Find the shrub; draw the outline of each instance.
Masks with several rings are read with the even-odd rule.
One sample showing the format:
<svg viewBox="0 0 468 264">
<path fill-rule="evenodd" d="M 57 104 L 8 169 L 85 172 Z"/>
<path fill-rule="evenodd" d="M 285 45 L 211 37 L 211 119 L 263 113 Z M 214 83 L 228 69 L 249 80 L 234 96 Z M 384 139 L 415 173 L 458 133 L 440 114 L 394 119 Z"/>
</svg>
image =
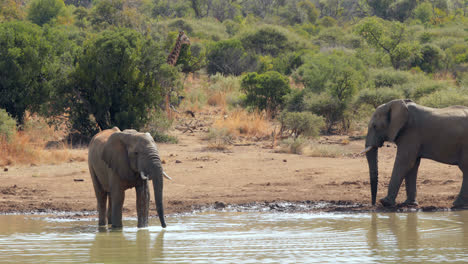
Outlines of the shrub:
<svg viewBox="0 0 468 264">
<path fill-rule="evenodd" d="M 446 89 L 448 90 L 437 91 L 433 93 L 423 97 L 417 101 L 422 105 L 437 108 L 442 108 L 455 105 L 459 105 L 468 106 L 468 97 L 467 92 L 463 90 L 453 89 Z"/>
<path fill-rule="evenodd" d="M 395 85 L 400 85 L 406 83 L 411 79 L 411 75 L 410 73 L 405 71 L 395 70 L 391 68 L 382 68 L 384 69 L 379 69 L 371 70 L 370 73 L 370 77 L 373 81 L 375 85 L 375 87 L 392 87 Z"/>
<path fill-rule="evenodd" d="M 231 40 L 226 40 L 217 42 L 212 46 L 207 55 L 207 69 L 208 73 L 212 75 L 218 73 L 229 75 L 239 75 L 245 72 L 250 71 L 254 71 L 257 65 L 256 58 L 246 53 L 240 41 L 235 39 Z"/>
<path fill-rule="evenodd" d="M 286 139 L 281 142 L 281 147 L 280 152 L 288 153 L 293 154 L 302 154 L 304 149 L 308 143 L 307 139 L 306 139 L 302 137 L 299 137 L 295 138 L 290 138 Z"/>
<path fill-rule="evenodd" d="M 306 110 L 310 111 L 313 113 L 324 117 L 325 122 L 326 126 L 326 130 L 328 133 L 332 132 L 332 127 L 339 122 L 344 120 L 345 114 L 346 108 L 347 110 L 347 105 L 334 96 L 332 96 L 328 93 L 325 92 L 320 94 L 310 93 L 306 94 L 304 100 Z"/>
<path fill-rule="evenodd" d="M 40 26 L 49 22 L 53 19 L 57 17 L 64 9 L 65 5 L 63 0 L 33 0 L 30 4 L 28 11 L 28 19 L 34 23 Z"/>
<path fill-rule="evenodd" d="M 283 112 L 280 117 L 279 120 L 281 124 L 283 130 L 289 130 L 291 135 L 298 139 L 299 136 L 312 137 L 317 137 L 320 131 L 325 125 L 323 117 L 318 116 L 309 112 Z"/>
<path fill-rule="evenodd" d="M 245 49 L 252 51 L 258 54 L 275 56 L 284 51 L 288 49 L 288 40 L 286 36 L 280 32 L 273 28 L 269 27 L 265 27 L 258 30 L 254 32 L 248 33 L 244 36 L 241 39 L 242 44 Z"/>
<path fill-rule="evenodd" d="M 16 131 L 16 122 L 4 109 L 0 109 L 0 137 L 4 137 L 7 141 L 8 142 L 12 139 Z"/>
<path fill-rule="evenodd" d="M 156 142 L 169 143 L 176 143 L 179 141 L 176 137 L 166 134 L 172 124 L 173 120 L 167 118 L 164 112 L 158 109 L 153 111 L 150 115 L 149 120 L 142 129 L 142 131 L 150 133 Z"/>
<path fill-rule="evenodd" d="M 412 65 L 413 67 L 416 66 L 418 67 L 425 72 L 431 73 L 441 69 L 443 68 L 443 61 L 445 58 L 445 54 L 438 46 L 431 44 L 425 44 L 421 49 L 421 57 L 416 58 Z"/>
<path fill-rule="evenodd" d="M 367 89 L 361 90 L 358 94 L 354 105 L 359 106 L 363 104 L 368 104 L 376 108 L 380 105 L 388 102 L 394 99 L 402 98 L 403 94 L 400 90 L 388 87 L 383 87 L 375 89 Z"/>
<path fill-rule="evenodd" d="M 261 110 L 266 110 L 272 116 L 274 116 L 284 102 L 284 96 L 290 92 L 289 79 L 276 71 L 270 71 L 262 74 L 252 73 L 248 73 L 242 80 L 241 86 L 243 91 L 247 94 L 246 104 Z"/>
</svg>

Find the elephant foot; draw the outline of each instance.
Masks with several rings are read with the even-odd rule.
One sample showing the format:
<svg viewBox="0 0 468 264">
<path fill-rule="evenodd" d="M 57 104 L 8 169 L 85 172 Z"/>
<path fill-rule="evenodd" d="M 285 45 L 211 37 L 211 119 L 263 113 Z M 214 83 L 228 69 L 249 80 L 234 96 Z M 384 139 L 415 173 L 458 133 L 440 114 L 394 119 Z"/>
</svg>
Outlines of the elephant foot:
<svg viewBox="0 0 468 264">
<path fill-rule="evenodd" d="M 452 209 L 467 209 L 468 207 L 468 202 L 467 202 L 463 199 L 459 197 L 454 201 Z"/>
<path fill-rule="evenodd" d="M 395 207 L 395 201 L 388 198 L 388 197 L 384 197 L 386 198 L 383 198 L 379 200 L 382 205 L 382 206 L 387 207 Z"/>
<path fill-rule="evenodd" d="M 407 200 L 402 203 L 397 206 L 399 207 L 418 207 L 419 205 L 416 201 L 412 200 Z"/>
</svg>

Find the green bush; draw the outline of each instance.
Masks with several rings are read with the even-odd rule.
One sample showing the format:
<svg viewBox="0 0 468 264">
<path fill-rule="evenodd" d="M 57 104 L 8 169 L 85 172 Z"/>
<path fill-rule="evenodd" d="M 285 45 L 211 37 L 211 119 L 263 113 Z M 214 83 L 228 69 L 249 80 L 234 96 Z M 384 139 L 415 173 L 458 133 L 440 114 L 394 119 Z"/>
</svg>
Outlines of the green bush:
<svg viewBox="0 0 468 264">
<path fill-rule="evenodd" d="M 294 138 L 298 138 L 299 136 L 312 137 L 317 137 L 320 131 L 325 125 L 323 117 L 318 116 L 309 112 L 283 112 L 280 116 L 279 120 L 281 124 L 283 131 L 290 131 L 290 135 L 294 136 Z"/>
<path fill-rule="evenodd" d="M 40 26 L 49 22 L 53 19 L 57 17 L 64 9 L 65 5 L 63 0 L 33 0 L 30 4 L 28 11 L 28 19 L 34 23 Z"/>
<path fill-rule="evenodd" d="M 218 73 L 226 75 L 239 75 L 243 73 L 243 72 L 254 71 L 257 66 L 257 62 L 255 57 L 246 53 L 240 41 L 235 39 L 227 40 L 216 42 L 210 49 L 207 55 L 207 69 L 208 73 L 212 75 Z"/>
<path fill-rule="evenodd" d="M 382 87 L 377 89 L 367 89 L 361 90 L 358 94 L 354 105 L 359 106 L 363 104 L 368 104 L 376 108 L 381 105 L 395 99 L 403 98 L 403 94 L 400 90 L 388 87 Z"/>
<path fill-rule="evenodd" d="M 444 64 L 443 63 L 445 58 L 445 54 L 438 46 L 431 44 L 425 44 L 421 49 L 421 57 L 416 58 L 412 65 L 413 67 L 417 66 L 418 67 L 425 72 L 432 73 L 439 70 L 443 68 Z"/>
<path fill-rule="evenodd" d="M 345 117 L 345 112 L 347 109 L 347 104 L 339 100 L 337 97 L 333 96 L 326 92 L 320 93 L 322 94 L 308 93 L 305 95 L 304 102 L 306 110 L 310 111 L 315 114 L 323 117 L 326 125 L 326 130 L 328 133 L 332 132 L 334 126 L 339 122 L 343 122 Z"/>
<path fill-rule="evenodd" d="M 0 137 L 4 137 L 7 141 L 10 141 L 14 135 L 16 131 L 16 120 L 11 117 L 8 114 L 4 109 L 0 109 Z"/>
<path fill-rule="evenodd" d="M 267 110 L 273 117 L 278 110 L 279 110 L 285 99 L 284 96 L 290 92 L 289 79 L 276 71 L 271 71 L 261 74 L 253 73 L 249 73 L 243 77 L 241 85 L 242 90 L 246 93 L 246 104 L 261 110 Z"/>
<path fill-rule="evenodd" d="M 258 29 L 257 31 L 248 33 L 241 38 L 242 46 L 247 50 L 252 51 L 258 54 L 275 56 L 289 49 L 287 36 L 283 34 L 275 29 L 270 27 L 266 27 Z"/>
<path fill-rule="evenodd" d="M 392 87 L 395 85 L 400 85 L 408 82 L 411 78 L 411 73 L 405 71 L 395 70 L 392 68 L 382 68 L 384 69 L 379 69 L 371 70 L 370 72 L 370 76 L 371 80 L 373 80 L 375 87 Z"/>
<path fill-rule="evenodd" d="M 455 105 L 459 105 L 468 106 L 468 98 L 467 91 L 463 90 L 455 89 L 446 89 L 448 90 L 437 91 L 421 98 L 417 102 L 422 105 L 430 107 L 438 108 L 442 108 Z"/>
</svg>

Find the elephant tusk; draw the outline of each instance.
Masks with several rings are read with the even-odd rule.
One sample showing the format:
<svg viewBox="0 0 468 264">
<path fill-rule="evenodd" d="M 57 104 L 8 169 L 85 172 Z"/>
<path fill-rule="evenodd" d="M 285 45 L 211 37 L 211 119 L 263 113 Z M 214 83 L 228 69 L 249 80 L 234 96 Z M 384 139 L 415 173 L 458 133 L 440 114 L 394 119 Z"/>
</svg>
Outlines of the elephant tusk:
<svg viewBox="0 0 468 264">
<path fill-rule="evenodd" d="M 167 178 L 168 180 L 172 180 L 173 179 L 169 176 L 163 171 L 163 176 Z"/>
<path fill-rule="evenodd" d="M 359 153 L 361 154 L 359 155 L 364 154 L 370 151 L 373 147 L 374 146 L 368 146 L 366 149 Z"/>
<path fill-rule="evenodd" d="M 141 179 L 146 180 L 148 180 L 148 177 L 144 175 L 145 174 L 141 171 L 140 173 Z"/>
</svg>

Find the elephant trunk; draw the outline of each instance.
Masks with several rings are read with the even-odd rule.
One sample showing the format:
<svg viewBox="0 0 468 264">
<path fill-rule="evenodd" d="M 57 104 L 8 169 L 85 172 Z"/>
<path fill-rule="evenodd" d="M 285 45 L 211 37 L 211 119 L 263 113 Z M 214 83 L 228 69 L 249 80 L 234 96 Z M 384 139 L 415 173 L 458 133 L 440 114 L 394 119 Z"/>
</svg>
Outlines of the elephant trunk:
<svg viewBox="0 0 468 264">
<path fill-rule="evenodd" d="M 163 198 L 163 182 L 162 169 L 160 175 L 154 179 L 153 180 L 153 184 L 155 200 L 156 208 L 160 221 L 162 227 L 165 229 L 166 225 L 164 217 Z"/>
<path fill-rule="evenodd" d="M 376 200 L 378 185 L 378 149 L 377 147 L 373 147 L 366 153 L 366 157 L 368 162 L 370 179 L 371 193 L 372 201 L 372 205 L 376 205 Z"/>
</svg>

